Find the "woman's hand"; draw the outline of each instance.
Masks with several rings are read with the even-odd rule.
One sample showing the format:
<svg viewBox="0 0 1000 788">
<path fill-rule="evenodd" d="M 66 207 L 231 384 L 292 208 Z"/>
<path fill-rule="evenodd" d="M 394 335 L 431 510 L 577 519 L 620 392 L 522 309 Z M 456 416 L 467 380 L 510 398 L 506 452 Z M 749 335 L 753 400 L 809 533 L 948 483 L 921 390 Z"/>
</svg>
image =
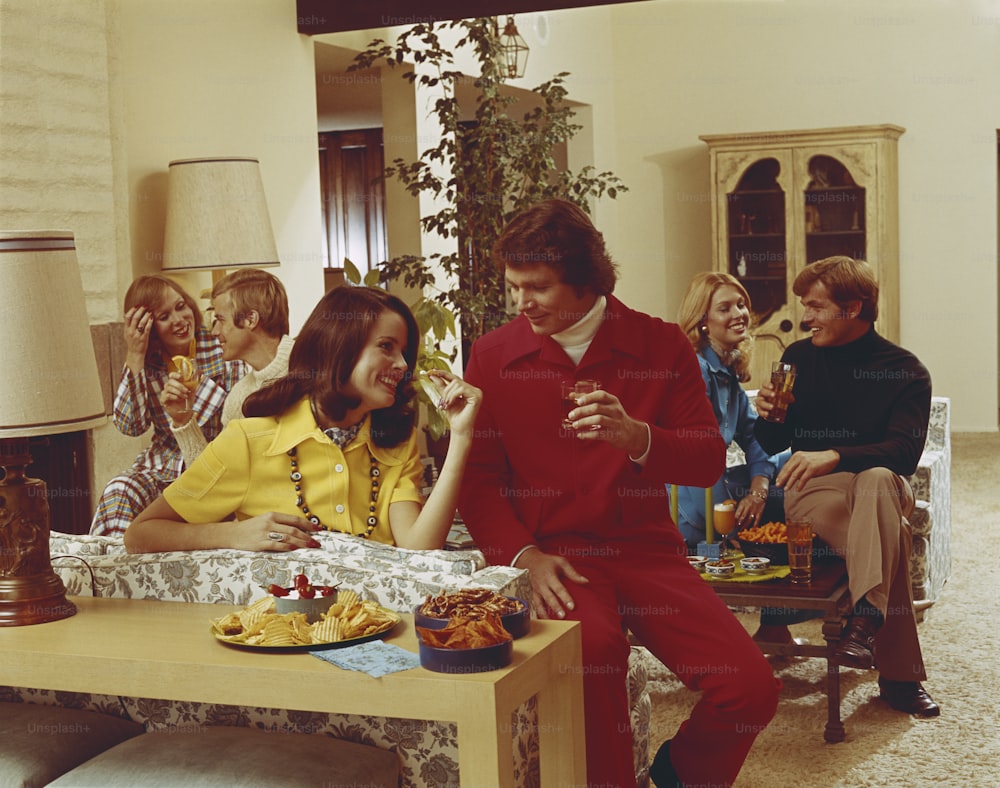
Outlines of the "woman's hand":
<svg viewBox="0 0 1000 788">
<path fill-rule="evenodd" d="M 471 437 L 477 413 L 481 405 L 483 396 L 482 391 L 449 371 L 439 370 L 430 370 L 426 374 L 440 392 L 438 407 L 447 417 L 452 435 Z"/>
<path fill-rule="evenodd" d="M 316 548 L 321 546 L 312 534 L 322 528 L 301 517 L 272 511 L 239 522 L 235 530 L 233 548 L 256 551 L 286 552 L 301 548 Z"/>
<path fill-rule="evenodd" d="M 762 490 L 763 498 L 750 492 L 739 501 L 735 513 L 735 519 L 738 526 L 742 529 L 750 528 L 759 525 L 764 510 L 767 497 L 767 492 Z"/>
<path fill-rule="evenodd" d="M 124 336 L 126 348 L 126 363 L 136 377 L 144 367 L 150 336 L 154 328 L 153 316 L 142 306 L 137 306 L 130 309 L 125 313 L 124 326 Z"/>
<path fill-rule="evenodd" d="M 172 372 L 164 380 L 164 385 L 159 395 L 160 402 L 165 412 L 177 428 L 187 423 L 194 415 L 192 408 L 194 393 L 189 391 L 181 382 L 180 373 Z"/>
</svg>

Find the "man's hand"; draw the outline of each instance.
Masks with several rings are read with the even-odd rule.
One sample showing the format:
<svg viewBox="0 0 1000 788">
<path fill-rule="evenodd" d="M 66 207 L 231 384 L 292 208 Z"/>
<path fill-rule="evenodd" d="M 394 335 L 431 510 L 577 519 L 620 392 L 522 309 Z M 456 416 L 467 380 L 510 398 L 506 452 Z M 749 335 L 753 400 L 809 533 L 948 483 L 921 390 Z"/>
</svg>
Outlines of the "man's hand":
<svg viewBox="0 0 1000 788">
<path fill-rule="evenodd" d="M 768 420 L 774 405 L 775 390 L 770 382 L 766 382 L 758 391 L 754 404 L 756 411 L 761 418 Z"/>
<path fill-rule="evenodd" d="M 839 463 L 840 455 L 836 450 L 829 449 L 821 451 L 812 452 L 800 451 L 793 453 L 776 477 L 775 483 L 791 490 L 802 490 L 807 481 L 815 476 L 825 475 L 833 471 Z"/>
<path fill-rule="evenodd" d="M 565 558 L 548 554 L 537 548 L 531 548 L 522 553 L 515 563 L 516 568 L 527 569 L 533 590 L 533 607 L 536 618 L 565 618 L 566 610 L 574 610 L 573 598 L 563 583 L 562 578 L 578 583 L 588 583 L 588 579 L 577 572 Z"/>
<path fill-rule="evenodd" d="M 603 389 L 580 395 L 577 399 L 577 406 L 567 414 L 577 438 L 583 440 L 604 440 L 616 448 L 626 451 L 630 457 L 641 457 L 649 447 L 649 434 L 646 424 L 630 417 L 617 397 Z"/>
</svg>

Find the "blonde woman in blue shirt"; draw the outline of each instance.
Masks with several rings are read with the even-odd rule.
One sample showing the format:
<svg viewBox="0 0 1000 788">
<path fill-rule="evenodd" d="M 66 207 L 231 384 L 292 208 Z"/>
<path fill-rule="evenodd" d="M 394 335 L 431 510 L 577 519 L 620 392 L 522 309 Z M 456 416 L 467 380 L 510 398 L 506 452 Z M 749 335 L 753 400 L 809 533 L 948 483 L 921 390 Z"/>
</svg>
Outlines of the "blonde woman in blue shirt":
<svg viewBox="0 0 1000 788">
<path fill-rule="evenodd" d="M 441 548 L 450 528 L 482 392 L 449 372 L 432 373 L 450 424 L 449 450 L 438 481 L 425 504 L 422 499 L 423 469 L 418 448 L 411 380 L 421 335 L 410 311 L 401 300 L 377 288 L 341 287 L 328 291 L 304 324 L 289 358 L 289 374 L 252 395 L 243 406 L 245 418 L 232 421 L 185 473 L 140 515 L 126 531 L 125 544 L 130 553 L 213 548 L 279 551 L 318 546 L 313 533 L 330 529 L 410 549 Z"/>
</svg>

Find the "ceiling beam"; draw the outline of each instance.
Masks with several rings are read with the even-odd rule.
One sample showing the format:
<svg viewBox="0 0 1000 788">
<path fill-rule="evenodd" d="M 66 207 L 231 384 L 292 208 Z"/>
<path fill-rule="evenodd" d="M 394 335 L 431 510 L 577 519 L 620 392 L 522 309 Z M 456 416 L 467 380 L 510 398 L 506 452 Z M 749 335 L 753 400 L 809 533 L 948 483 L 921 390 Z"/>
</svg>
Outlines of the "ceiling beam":
<svg viewBox="0 0 1000 788">
<path fill-rule="evenodd" d="M 468 0 L 297 0 L 298 32 L 307 35 L 369 29 L 466 18 L 473 16 L 495 16 L 539 11 L 634 2 L 642 0 L 476 0 L 472 3 Z"/>
</svg>

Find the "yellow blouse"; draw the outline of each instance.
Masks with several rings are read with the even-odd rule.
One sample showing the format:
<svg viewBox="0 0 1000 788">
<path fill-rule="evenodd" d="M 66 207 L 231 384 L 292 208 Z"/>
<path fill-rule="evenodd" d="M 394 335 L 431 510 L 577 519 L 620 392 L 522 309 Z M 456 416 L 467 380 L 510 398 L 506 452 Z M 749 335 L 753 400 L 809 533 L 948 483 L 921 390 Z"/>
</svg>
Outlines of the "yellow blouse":
<svg viewBox="0 0 1000 788">
<path fill-rule="evenodd" d="M 394 545 L 388 518 L 389 504 L 400 501 L 422 502 L 423 470 L 414 430 L 406 442 L 391 448 L 376 447 L 371 441 L 369 416 L 355 438 L 342 450 L 317 427 L 307 398 L 302 399 L 281 416 L 235 419 L 207 447 L 194 463 L 163 492 L 167 502 L 186 522 L 220 522 L 233 513 L 239 520 L 273 511 L 303 516 L 297 504 L 288 451 L 295 446 L 302 494 L 311 513 L 316 515 L 327 529 L 354 534 L 365 534 L 372 488 L 369 457 L 375 457 L 381 472 L 375 516 L 379 522 L 370 539 Z"/>
</svg>

